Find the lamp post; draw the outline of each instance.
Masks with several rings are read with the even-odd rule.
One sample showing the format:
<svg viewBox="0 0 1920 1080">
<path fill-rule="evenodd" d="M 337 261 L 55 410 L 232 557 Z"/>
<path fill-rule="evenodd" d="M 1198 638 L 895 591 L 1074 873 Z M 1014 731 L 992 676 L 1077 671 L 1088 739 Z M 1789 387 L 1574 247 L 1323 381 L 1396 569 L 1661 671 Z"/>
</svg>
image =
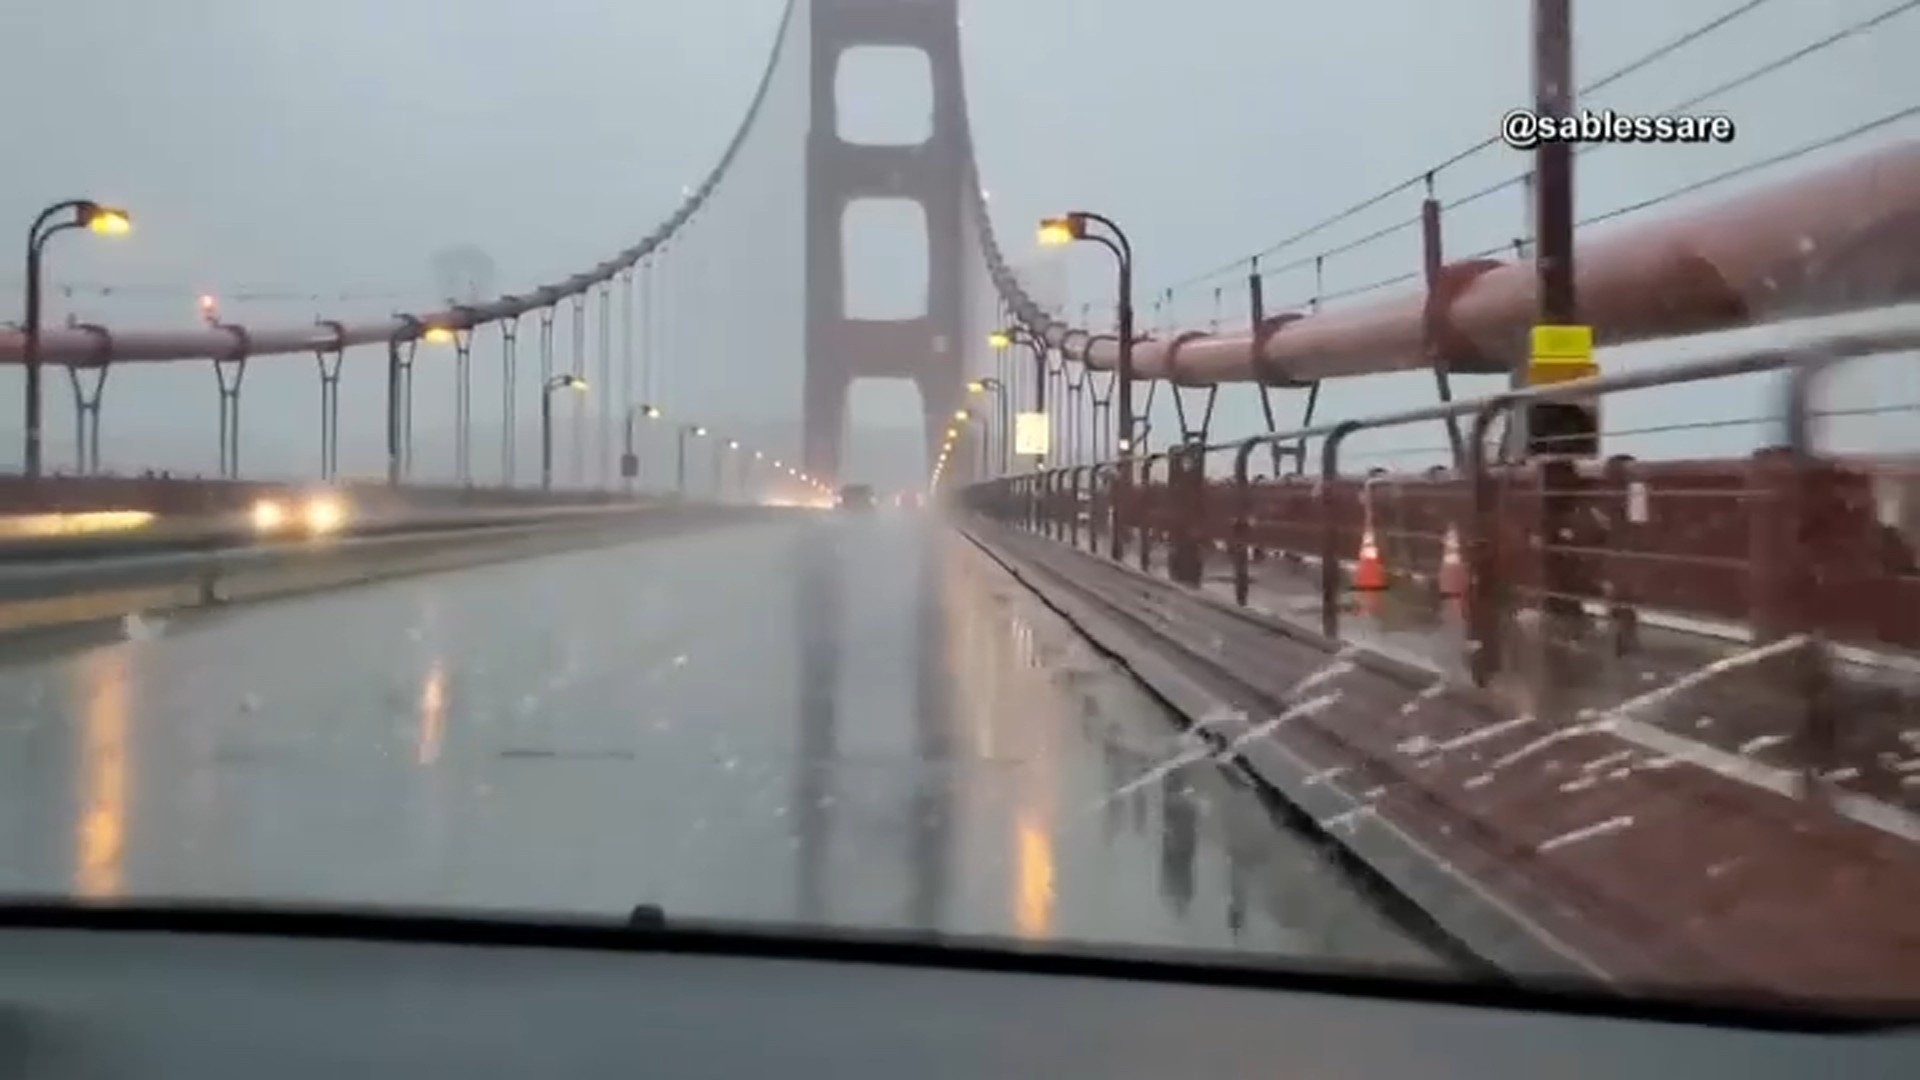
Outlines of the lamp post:
<svg viewBox="0 0 1920 1080">
<path fill-rule="evenodd" d="M 1099 214 L 1083 211 L 1073 211 L 1061 217 L 1046 219 L 1041 226 L 1038 238 L 1043 245 L 1056 246 L 1083 240 L 1101 244 L 1116 256 L 1118 267 L 1118 361 L 1116 365 L 1120 440 L 1118 468 L 1115 473 L 1116 496 L 1124 496 L 1132 481 L 1133 437 L 1133 414 L 1132 401 L 1134 322 L 1132 299 L 1133 254 L 1130 242 L 1123 230 L 1112 220 Z M 1117 518 L 1110 535 L 1110 555 L 1116 559 L 1122 557 L 1124 533 Z M 1103 227 L 1111 236 L 1087 230 L 1090 223 Z M 1116 497 L 1116 510 L 1125 502 Z"/>
<path fill-rule="evenodd" d="M 740 446 L 738 440 L 730 439 L 723 444 L 716 444 L 714 455 L 714 497 L 716 502 L 725 502 L 725 465 L 728 454 L 739 450 Z"/>
<path fill-rule="evenodd" d="M 998 378 L 986 377 L 969 383 L 969 391 L 973 393 L 989 393 L 995 400 L 998 417 L 998 470 L 1001 475 L 1009 471 L 1008 451 L 1010 447 L 1010 404 L 1005 385 Z"/>
<path fill-rule="evenodd" d="M 42 401 L 41 380 L 42 256 L 45 243 L 54 234 L 71 229 L 85 228 L 100 235 L 123 235 L 131 230 L 131 219 L 125 210 L 104 206 L 91 200 L 73 199 L 56 203 L 43 210 L 34 220 L 29 230 L 26 265 L 23 365 L 25 369 L 23 471 L 28 478 L 38 478 L 42 471 Z"/>
<path fill-rule="evenodd" d="M 1049 349 L 1045 341 L 1037 334 L 1024 325 L 1017 325 L 1007 329 L 994 331 L 989 337 L 989 344 L 997 348 L 1005 348 L 1017 343 L 1026 345 L 1032 353 L 1034 364 L 1033 378 L 1034 394 L 1034 411 L 1044 416 L 1048 414 L 1046 361 Z M 1044 453 L 1036 455 L 1036 468 L 1044 467 L 1048 455 Z"/>
<path fill-rule="evenodd" d="M 578 375 L 564 373 L 550 378 L 543 387 L 541 416 L 542 436 L 541 481 L 542 490 L 550 490 L 552 485 L 553 458 L 552 437 L 552 397 L 555 391 L 562 389 L 570 389 L 583 393 L 589 388 L 587 382 Z"/>
<path fill-rule="evenodd" d="M 657 406 L 649 404 L 637 404 L 629 407 L 625 419 L 621 473 L 626 489 L 631 492 L 639 472 L 639 463 L 636 439 L 636 418 L 644 418 L 649 420 L 658 419 L 663 413 Z"/>
<path fill-rule="evenodd" d="M 683 424 L 678 428 L 677 440 L 676 491 L 679 497 L 684 499 L 686 494 L 686 458 L 688 437 L 704 437 L 708 431 L 703 425 Z"/>
</svg>

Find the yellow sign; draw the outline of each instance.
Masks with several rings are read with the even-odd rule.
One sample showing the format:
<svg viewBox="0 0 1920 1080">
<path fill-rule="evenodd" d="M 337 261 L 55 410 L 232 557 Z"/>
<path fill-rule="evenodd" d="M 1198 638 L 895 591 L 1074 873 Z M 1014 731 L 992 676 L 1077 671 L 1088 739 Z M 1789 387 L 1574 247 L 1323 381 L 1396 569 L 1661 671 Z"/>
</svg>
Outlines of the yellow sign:
<svg viewBox="0 0 1920 1080">
<path fill-rule="evenodd" d="M 1594 358 L 1592 327 L 1583 325 L 1537 325 L 1532 328 L 1528 384 L 1535 385 L 1560 383 L 1596 376 L 1600 372 Z"/>
</svg>

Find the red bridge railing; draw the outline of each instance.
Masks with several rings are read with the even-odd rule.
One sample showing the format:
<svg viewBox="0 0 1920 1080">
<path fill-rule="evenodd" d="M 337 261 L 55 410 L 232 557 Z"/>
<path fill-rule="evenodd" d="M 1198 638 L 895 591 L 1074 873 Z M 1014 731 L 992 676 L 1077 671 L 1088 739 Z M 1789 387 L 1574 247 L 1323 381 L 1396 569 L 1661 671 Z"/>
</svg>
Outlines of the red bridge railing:
<svg viewBox="0 0 1920 1080">
<path fill-rule="evenodd" d="M 1418 643 L 1483 686 L 1496 686 L 1529 664 L 1549 596 L 1576 602 L 1589 613 L 1580 646 L 1617 657 L 1664 649 L 1701 667 L 1702 650 L 1674 646 L 1675 636 L 1736 642 L 1742 650 L 1774 642 L 1783 662 L 1763 669 L 1787 673 L 1769 702 L 1785 704 L 1807 776 L 1834 770 L 1842 705 L 1826 689 L 1838 645 L 1920 671 L 1920 455 L 1832 453 L 1815 444 L 1814 394 L 1833 368 L 1851 359 L 1877 357 L 1920 368 L 1920 312 L 1902 309 L 1871 332 L 1835 333 L 1784 352 L 1727 351 L 1698 361 L 1214 445 L 1196 443 L 1143 457 L 996 479 L 968 488 L 962 499 L 976 511 L 1165 574 L 1186 585 L 1229 594 L 1241 605 L 1281 603 L 1331 641 L 1360 634 L 1392 642 L 1394 626 L 1372 613 L 1409 604 L 1452 613 L 1451 622 Z M 1712 459 L 1503 460 L 1491 436 L 1500 420 L 1519 406 L 1539 400 L 1593 400 L 1617 393 L 1769 373 L 1779 381 L 1778 436 L 1757 453 Z M 1346 471 L 1342 449 L 1357 433 L 1451 418 L 1471 420 L 1473 434 L 1458 465 L 1419 471 Z M 1295 475 L 1252 476 L 1251 464 L 1272 445 L 1300 450 L 1317 441 L 1320 468 Z"/>
</svg>

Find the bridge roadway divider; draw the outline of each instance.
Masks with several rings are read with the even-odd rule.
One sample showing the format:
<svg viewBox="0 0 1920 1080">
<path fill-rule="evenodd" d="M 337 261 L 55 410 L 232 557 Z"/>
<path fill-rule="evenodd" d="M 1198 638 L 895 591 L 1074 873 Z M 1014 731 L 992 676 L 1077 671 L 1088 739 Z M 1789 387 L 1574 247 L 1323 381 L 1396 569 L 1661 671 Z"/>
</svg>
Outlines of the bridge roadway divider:
<svg viewBox="0 0 1920 1080">
<path fill-rule="evenodd" d="M 0 636 L 97 623 L 136 614 L 158 614 L 284 596 L 416 574 L 443 571 L 762 520 L 786 512 L 781 509 L 656 501 L 609 505 L 384 515 L 332 535 L 281 538 L 253 536 L 227 522 L 200 520 L 144 538 L 127 534 L 0 545 Z"/>
<path fill-rule="evenodd" d="M 1920 923 L 1920 852 L 1912 842 L 1671 757 L 1582 787 L 1583 764 L 1638 750 L 1600 724 L 1517 719 L 1479 689 L 1437 680 L 1433 673 L 1050 540 L 978 517 L 966 517 L 961 531 L 1147 684 L 1219 748 L 1303 700 L 1338 692 L 1339 700 L 1320 711 L 1293 717 L 1238 749 L 1230 763 L 1428 917 L 1437 928 L 1495 967 L 1524 976 L 1600 978 L 1624 987 L 1897 1001 L 1920 995 Z"/>
</svg>

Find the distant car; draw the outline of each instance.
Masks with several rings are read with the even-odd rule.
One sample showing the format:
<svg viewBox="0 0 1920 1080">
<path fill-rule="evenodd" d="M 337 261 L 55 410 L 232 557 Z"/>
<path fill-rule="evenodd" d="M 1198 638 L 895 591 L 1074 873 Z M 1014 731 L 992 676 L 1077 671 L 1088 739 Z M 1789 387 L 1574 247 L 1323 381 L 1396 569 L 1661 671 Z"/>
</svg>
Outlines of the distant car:
<svg viewBox="0 0 1920 1080">
<path fill-rule="evenodd" d="M 285 498 L 263 497 L 252 505 L 248 514 L 255 533 L 263 537 L 294 535 L 323 536 L 341 531 L 347 524 L 349 506 L 344 498 L 332 492 L 320 490 L 304 493 L 291 493 Z"/>
<path fill-rule="evenodd" d="M 875 495 L 871 486 L 859 484 L 845 485 L 839 492 L 838 503 L 840 510 L 872 510 L 875 505 Z"/>
</svg>

